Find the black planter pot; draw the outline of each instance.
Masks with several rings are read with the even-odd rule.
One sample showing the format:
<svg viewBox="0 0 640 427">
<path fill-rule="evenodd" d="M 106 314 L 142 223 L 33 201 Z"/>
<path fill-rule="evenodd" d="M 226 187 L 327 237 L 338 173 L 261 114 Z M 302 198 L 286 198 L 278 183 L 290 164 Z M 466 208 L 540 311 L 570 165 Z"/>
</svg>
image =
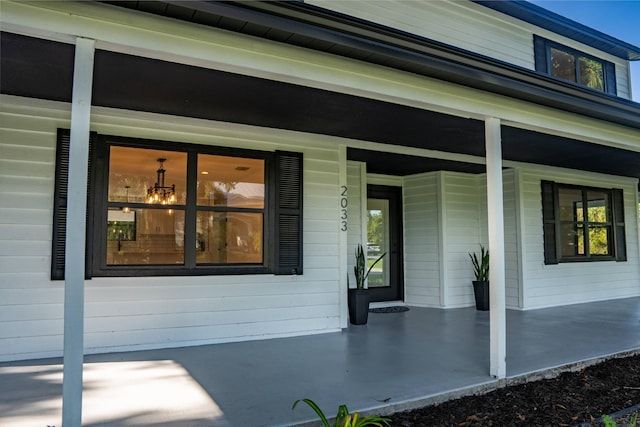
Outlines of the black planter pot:
<svg viewBox="0 0 640 427">
<path fill-rule="evenodd" d="M 370 294 L 368 289 L 348 289 L 348 306 L 350 323 L 356 325 L 362 325 L 367 323 L 368 319 L 369 308 Z"/>
<path fill-rule="evenodd" d="M 481 311 L 485 311 L 489 310 L 489 281 L 473 281 L 474 292 L 475 296 L 476 305 L 476 309 Z"/>
</svg>

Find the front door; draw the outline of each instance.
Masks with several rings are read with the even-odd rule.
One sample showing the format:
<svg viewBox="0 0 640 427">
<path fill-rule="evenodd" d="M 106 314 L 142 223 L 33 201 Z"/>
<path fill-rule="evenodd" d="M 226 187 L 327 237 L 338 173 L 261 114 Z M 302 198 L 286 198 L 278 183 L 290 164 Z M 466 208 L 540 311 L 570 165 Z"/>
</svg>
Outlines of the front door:
<svg viewBox="0 0 640 427">
<path fill-rule="evenodd" d="M 382 254 L 387 253 L 373 268 L 368 277 L 368 284 L 372 302 L 403 300 L 402 259 L 402 192 L 400 187 L 373 185 L 368 185 L 367 190 L 367 257 L 369 266 Z"/>
</svg>

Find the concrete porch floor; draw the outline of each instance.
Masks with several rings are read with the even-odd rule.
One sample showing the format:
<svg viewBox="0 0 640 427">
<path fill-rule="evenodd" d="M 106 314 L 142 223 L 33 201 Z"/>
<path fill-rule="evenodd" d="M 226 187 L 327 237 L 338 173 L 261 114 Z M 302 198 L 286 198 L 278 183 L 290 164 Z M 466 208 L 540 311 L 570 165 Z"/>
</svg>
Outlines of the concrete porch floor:
<svg viewBox="0 0 640 427">
<path fill-rule="evenodd" d="M 489 376 L 489 313 L 470 308 L 446 310 L 411 307 L 409 312 L 386 314 L 371 313 L 368 325 L 351 327 L 340 333 L 172 349 L 91 355 L 85 357 L 83 411 L 83 426 L 269 426 L 292 425 L 315 419 L 315 414 L 305 405 L 291 410 L 292 401 L 306 397 L 313 399 L 330 416 L 334 416 L 339 404 L 346 403 L 350 410 L 388 413 L 440 400 L 445 396 L 494 385 L 496 381 Z M 507 376 L 511 378 L 616 354 L 640 349 L 640 297 L 521 312 L 509 310 L 507 314 Z M 62 369 L 61 359 L 0 363 L 0 426 L 61 426 Z"/>
</svg>

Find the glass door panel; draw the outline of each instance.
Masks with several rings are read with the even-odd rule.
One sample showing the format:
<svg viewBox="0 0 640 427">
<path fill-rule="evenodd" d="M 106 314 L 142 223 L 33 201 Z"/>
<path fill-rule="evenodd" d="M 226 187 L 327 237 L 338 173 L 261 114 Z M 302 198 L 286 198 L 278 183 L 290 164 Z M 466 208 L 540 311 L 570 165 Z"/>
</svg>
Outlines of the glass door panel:
<svg viewBox="0 0 640 427">
<path fill-rule="evenodd" d="M 386 255 L 376 263 L 380 256 L 389 253 L 389 200 L 383 199 L 367 199 L 367 269 L 375 263 L 368 277 L 368 287 L 370 288 L 390 286 L 389 279 L 389 257 Z"/>
</svg>

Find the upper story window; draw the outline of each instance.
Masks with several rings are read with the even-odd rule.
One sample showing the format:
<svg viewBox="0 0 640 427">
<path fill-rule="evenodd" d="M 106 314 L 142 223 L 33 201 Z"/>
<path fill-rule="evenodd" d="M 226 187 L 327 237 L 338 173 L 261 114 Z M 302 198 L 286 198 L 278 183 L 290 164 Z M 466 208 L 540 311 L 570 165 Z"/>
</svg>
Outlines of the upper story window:
<svg viewBox="0 0 640 427">
<path fill-rule="evenodd" d="M 545 264 L 554 264 L 559 262 L 588 261 L 626 260 L 623 194 L 621 189 L 607 189 L 576 186 L 542 181 L 542 196 L 545 260 Z"/>
<path fill-rule="evenodd" d="M 85 262 L 88 276 L 132 276 L 275 273 L 280 274 L 301 274 L 302 166 L 300 153 L 268 152 L 105 136 L 93 134 L 91 144 L 87 242 L 88 253 Z M 56 186 L 55 223 L 53 241 L 52 278 L 62 278 L 64 263 L 64 221 L 59 218 L 66 213 L 66 197 L 59 183 L 66 183 L 64 151 L 68 149 L 68 131 L 60 130 L 59 135 Z"/>
<path fill-rule="evenodd" d="M 575 83 L 582 86 L 616 95 L 615 65 L 609 62 L 540 37 L 534 35 L 535 62 L 536 70 L 557 78 Z"/>
</svg>

